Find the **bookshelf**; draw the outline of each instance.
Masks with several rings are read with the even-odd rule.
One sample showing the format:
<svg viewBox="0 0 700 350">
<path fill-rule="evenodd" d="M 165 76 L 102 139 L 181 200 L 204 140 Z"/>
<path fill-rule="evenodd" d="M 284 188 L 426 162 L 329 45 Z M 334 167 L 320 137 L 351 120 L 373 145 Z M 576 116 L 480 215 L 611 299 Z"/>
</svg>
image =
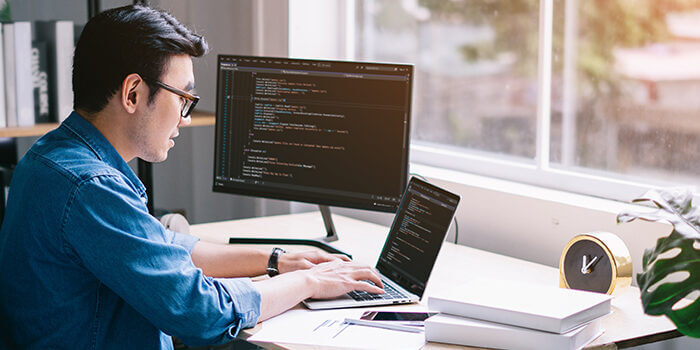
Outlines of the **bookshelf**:
<svg viewBox="0 0 700 350">
<path fill-rule="evenodd" d="M 12 138 L 21 137 L 29 137 L 40 136 L 58 127 L 59 123 L 45 123 L 41 124 L 37 124 L 29 127 L 10 127 L 0 128 L 0 137 Z M 187 127 L 203 126 L 214 125 L 215 119 L 214 115 L 212 113 L 200 112 L 192 112 L 192 123 Z"/>
<path fill-rule="evenodd" d="M 5 138 L 4 142 L 11 146 L 4 146 L 0 148 L 0 158 L 7 158 L 7 164 L 0 164 L 0 168 L 6 166 L 9 175 L 19 159 L 16 158 L 17 146 L 16 138 L 29 137 L 38 137 L 58 127 L 60 123 L 42 123 L 26 127 L 8 127 L 0 128 L 0 138 Z M 152 165 L 140 159 L 138 161 L 138 176 L 142 181 L 145 186 L 149 200 L 148 205 L 149 212 L 154 214 L 153 175 Z M 214 125 L 215 118 L 213 113 L 199 112 L 192 112 L 191 127 Z M 74 0 L 70 2 L 76 4 L 83 1 L 87 1 L 87 17 L 88 19 L 93 17 L 102 10 L 102 0 Z M 148 5 L 149 1 L 145 0 L 113 0 L 109 2 L 112 7 L 116 5 L 126 5 L 130 3 Z M 2 222 L 5 201 L 4 192 L 0 194 L 0 223 Z M 36 14 L 34 6 L 38 4 L 21 2 L 27 6 L 32 17 Z M 0 177 L 5 178 L 4 174 L 4 170 L 0 169 Z M 0 181 L 0 187 L 5 187 L 5 181 Z M 30 18 L 25 20 L 34 21 Z M 41 4 L 40 0 L 36 3 Z"/>
</svg>

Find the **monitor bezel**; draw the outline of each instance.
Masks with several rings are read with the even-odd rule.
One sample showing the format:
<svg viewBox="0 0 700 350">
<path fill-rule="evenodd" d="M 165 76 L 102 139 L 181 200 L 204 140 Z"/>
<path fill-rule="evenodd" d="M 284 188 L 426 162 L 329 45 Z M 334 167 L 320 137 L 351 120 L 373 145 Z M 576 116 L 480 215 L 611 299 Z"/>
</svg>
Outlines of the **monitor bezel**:
<svg viewBox="0 0 700 350">
<path fill-rule="evenodd" d="M 215 120 L 220 120 L 220 112 L 219 107 L 221 97 L 219 93 L 220 79 L 220 67 L 222 60 L 230 58 L 241 59 L 286 60 L 327 63 L 370 64 L 379 66 L 398 67 L 408 68 L 410 76 L 408 87 L 409 101 L 407 109 L 408 117 L 406 129 L 406 146 L 403 150 L 402 156 L 405 161 L 403 162 L 401 191 L 398 195 L 399 201 L 393 205 L 382 205 L 372 204 L 370 200 L 355 201 L 349 200 L 347 196 L 340 198 L 329 198 L 333 195 L 304 191 L 288 190 L 281 191 L 267 188 L 250 188 L 255 185 L 230 183 L 226 185 L 217 185 L 216 173 L 217 163 L 217 152 L 219 144 L 219 124 L 215 122 L 214 133 L 214 160 L 212 177 L 213 181 L 212 188 L 213 192 L 233 194 L 273 199 L 294 201 L 314 204 L 395 213 L 400 204 L 400 200 L 408 185 L 409 175 L 409 165 L 413 91 L 414 66 L 412 64 L 357 61 L 304 59 L 283 57 L 236 55 L 225 55 L 219 54 L 217 58 L 216 73 L 216 90 Z"/>
</svg>

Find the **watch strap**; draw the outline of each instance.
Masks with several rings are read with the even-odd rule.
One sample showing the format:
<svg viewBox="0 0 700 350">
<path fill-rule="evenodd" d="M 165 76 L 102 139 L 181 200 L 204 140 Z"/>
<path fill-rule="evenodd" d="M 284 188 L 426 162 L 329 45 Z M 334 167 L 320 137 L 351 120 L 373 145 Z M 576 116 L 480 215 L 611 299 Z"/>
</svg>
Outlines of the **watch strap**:
<svg viewBox="0 0 700 350">
<path fill-rule="evenodd" d="M 266 268 L 267 274 L 271 277 L 273 277 L 279 274 L 278 261 L 279 263 L 279 257 L 281 254 L 287 252 L 283 249 L 278 247 L 274 247 L 272 251 L 268 260 L 267 270 Z"/>
</svg>

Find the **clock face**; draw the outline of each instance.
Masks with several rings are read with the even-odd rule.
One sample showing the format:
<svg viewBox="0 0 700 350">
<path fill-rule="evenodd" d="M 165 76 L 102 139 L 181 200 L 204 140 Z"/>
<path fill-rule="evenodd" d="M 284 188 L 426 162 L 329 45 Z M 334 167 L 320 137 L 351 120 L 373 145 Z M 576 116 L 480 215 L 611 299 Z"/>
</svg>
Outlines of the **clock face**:
<svg viewBox="0 0 700 350">
<path fill-rule="evenodd" d="M 566 280 L 569 288 L 604 293 L 608 292 L 613 278 L 613 272 L 611 262 L 602 247 L 591 240 L 583 239 L 572 244 L 566 253 L 563 266 Z"/>
</svg>

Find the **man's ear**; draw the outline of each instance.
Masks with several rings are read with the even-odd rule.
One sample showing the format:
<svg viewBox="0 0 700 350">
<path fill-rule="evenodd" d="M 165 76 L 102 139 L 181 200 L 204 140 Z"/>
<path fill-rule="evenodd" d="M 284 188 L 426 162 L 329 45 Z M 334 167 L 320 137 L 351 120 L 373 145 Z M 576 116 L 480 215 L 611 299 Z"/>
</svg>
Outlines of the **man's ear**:
<svg viewBox="0 0 700 350">
<path fill-rule="evenodd" d="M 122 106 L 126 112 L 132 114 L 136 112 L 138 104 L 141 104 L 146 102 L 148 92 L 148 88 L 143 79 L 137 73 L 132 73 L 127 76 L 122 83 L 120 94 L 120 101 Z"/>
</svg>

